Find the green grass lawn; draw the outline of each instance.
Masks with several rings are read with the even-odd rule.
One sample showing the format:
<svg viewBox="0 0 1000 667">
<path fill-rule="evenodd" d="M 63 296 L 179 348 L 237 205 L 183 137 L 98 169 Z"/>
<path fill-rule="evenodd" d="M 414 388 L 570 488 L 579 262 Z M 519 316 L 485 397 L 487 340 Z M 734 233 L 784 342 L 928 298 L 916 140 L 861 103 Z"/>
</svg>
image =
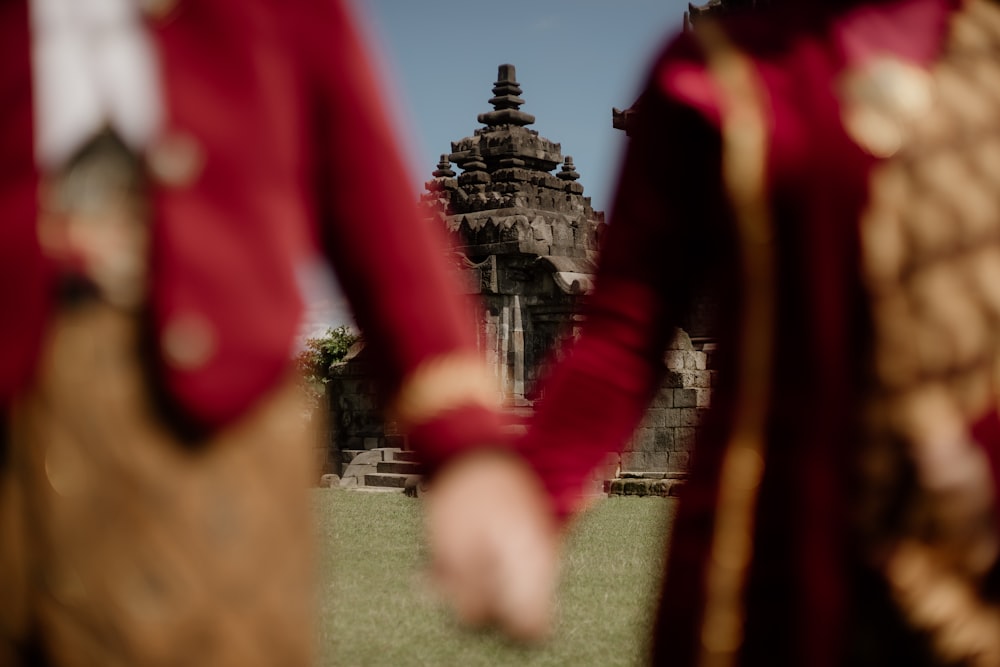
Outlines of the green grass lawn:
<svg viewBox="0 0 1000 667">
<path fill-rule="evenodd" d="M 675 508 L 673 498 L 611 498 L 601 502 L 574 526 L 564 561 L 556 636 L 540 649 L 515 646 L 490 633 L 473 633 L 458 629 L 421 586 L 420 575 L 424 561 L 418 501 L 396 494 L 373 494 L 323 489 L 314 491 L 321 545 L 320 664 L 350 667 L 427 666 L 608 667 L 642 665 L 660 581 L 664 539 Z"/>
</svg>

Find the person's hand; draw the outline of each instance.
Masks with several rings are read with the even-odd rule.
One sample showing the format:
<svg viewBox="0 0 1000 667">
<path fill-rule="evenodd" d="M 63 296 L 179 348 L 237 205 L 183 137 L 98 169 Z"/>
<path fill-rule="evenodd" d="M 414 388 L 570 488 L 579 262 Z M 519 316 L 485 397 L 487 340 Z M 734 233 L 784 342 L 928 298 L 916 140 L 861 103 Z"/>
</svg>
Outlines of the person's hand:
<svg viewBox="0 0 1000 667">
<path fill-rule="evenodd" d="M 558 577 L 559 534 L 550 504 L 535 473 L 525 462 L 509 453 L 484 450 L 464 455 L 447 465 L 434 479 L 424 498 L 426 527 L 431 555 L 431 577 L 437 591 L 454 610 L 460 622 L 473 626 L 494 625 L 513 638 L 524 641 L 536 641 L 546 638 L 551 632 L 555 589 Z"/>
</svg>

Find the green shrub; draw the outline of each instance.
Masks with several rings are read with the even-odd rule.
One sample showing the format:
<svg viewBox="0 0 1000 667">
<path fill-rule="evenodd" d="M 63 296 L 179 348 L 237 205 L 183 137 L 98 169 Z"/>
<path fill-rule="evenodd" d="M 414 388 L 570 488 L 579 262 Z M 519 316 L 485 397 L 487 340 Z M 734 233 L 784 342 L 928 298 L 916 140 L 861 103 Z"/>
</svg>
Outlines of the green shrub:
<svg viewBox="0 0 1000 667">
<path fill-rule="evenodd" d="M 333 363 L 343 360 L 360 336 L 345 324 L 334 328 L 329 328 L 320 338 L 310 338 L 305 341 L 304 349 L 297 355 L 296 363 L 310 398 L 314 404 L 318 404 L 324 395 L 330 367 Z"/>
</svg>

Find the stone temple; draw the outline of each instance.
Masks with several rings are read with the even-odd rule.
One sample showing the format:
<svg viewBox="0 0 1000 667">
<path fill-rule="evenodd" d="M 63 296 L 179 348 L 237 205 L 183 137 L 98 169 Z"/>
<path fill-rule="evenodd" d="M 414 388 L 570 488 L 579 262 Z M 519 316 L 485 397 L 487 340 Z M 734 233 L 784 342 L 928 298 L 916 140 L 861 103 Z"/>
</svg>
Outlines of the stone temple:
<svg viewBox="0 0 1000 667">
<path fill-rule="evenodd" d="M 604 214 L 593 210 L 571 156 L 563 155 L 561 146 L 530 128 L 536 118 L 520 108 L 525 104 L 513 64 L 500 65 L 489 103 L 493 109 L 477 116 L 480 126 L 470 135 L 452 143 L 433 172 L 420 203 L 431 224 L 441 224 L 449 232 L 451 252 L 464 289 L 477 300 L 476 327 L 480 349 L 496 374 L 498 394 L 504 405 L 516 417 L 528 417 L 536 400 L 536 383 L 561 340 L 576 333 L 586 296 L 591 289 Z M 711 343 L 700 330 L 693 340 L 682 330 L 665 359 L 668 372 L 662 388 L 629 446 L 622 454 L 610 454 L 604 467 L 595 473 L 595 485 L 623 471 L 663 479 L 666 489 L 671 481 L 683 477 L 700 418 L 709 403 L 713 372 L 709 368 Z M 379 415 L 363 353 L 331 369 L 329 388 L 333 429 L 327 469 L 338 473 L 363 451 L 405 447 L 404 438 Z M 403 485 L 402 479 L 372 474 L 366 482 Z M 378 458 L 366 453 L 363 459 L 374 466 Z"/>
<path fill-rule="evenodd" d="M 575 170 L 572 157 L 562 155 L 560 146 L 528 128 L 536 119 L 519 108 L 524 103 L 513 65 L 500 65 L 490 102 L 494 109 L 477 117 L 483 127 L 451 145 L 452 152 L 443 156 L 422 200 L 425 211 L 447 228 L 468 292 L 480 295 L 482 305 L 478 325 L 480 348 L 497 372 L 502 399 L 508 407 L 530 406 L 531 390 L 546 357 L 559 337 L 570 332 L 582 298 L 590 289 L 603 214 L 594 211 Z M 454 163 L 463 171 L 457 177 L 450 164 Z"/>
</svg>

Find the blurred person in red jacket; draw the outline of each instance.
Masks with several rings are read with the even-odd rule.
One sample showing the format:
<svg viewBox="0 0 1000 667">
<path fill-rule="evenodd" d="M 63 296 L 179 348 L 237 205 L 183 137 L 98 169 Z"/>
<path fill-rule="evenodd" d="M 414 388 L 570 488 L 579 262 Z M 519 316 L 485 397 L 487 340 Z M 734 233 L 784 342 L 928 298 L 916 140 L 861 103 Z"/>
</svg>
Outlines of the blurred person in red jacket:
<svg viewBox="0 0 1000 667">
<path fill-rule="evenodd" d="M 467 442 L 499 442 L 500 432 L 492 386 L 476 354 L 468 317 L 449 276 L 435 229 L 420 220 L 370 61 L 345 5 L 337 0 L 10 0 L 0 4 L 0 309 L 0 663 L 72 665 L 306 665 L 312 656 L 314 587 L 308 486 L 312 440 L 304 423 L 291 360 L 302 312 L 301 283 L 318 256 L 334 265 L 399 416 L 432 469 Z"/>
<path fill-rule="evenodd" d="M 554 527 L 581 508 L 583 482 L 608 450 L 620 448 L 639 422 L 663 375 L 663 353 L 679 317 L 697 293 L 714 292 L 719 303 L 717 380 L 673 526 L 659 615 L 653 628 L 652 663 L 667 665 L 1000 665 L 1000 581 L 997 489 L 1000 436 L 1000 6 L 990 0 L 771 0 L 768 8 L 703 23 L 671 40 L 654 64 L 638 107 L 584 330 L 543 386 L 543 400 L 519 452 L 538 472 Z M 438 573 L 461 616 L 475 622 L 500 621 L 528 611 L 542 633 L 551 602 L 540 596 L 513 601 L 506 590 L 551 590 L 553 568 L 538 567 L 505 581 L 505 570 L 482 565 L 516 558 L 497 535 L 540 504 L 536 494 L 519 503 L 474 483 L 456 458 L 429 499 L 431 536 L 438 535 Z M 556 528 L 537 553 L 551 553 Z"/>
</svg>

